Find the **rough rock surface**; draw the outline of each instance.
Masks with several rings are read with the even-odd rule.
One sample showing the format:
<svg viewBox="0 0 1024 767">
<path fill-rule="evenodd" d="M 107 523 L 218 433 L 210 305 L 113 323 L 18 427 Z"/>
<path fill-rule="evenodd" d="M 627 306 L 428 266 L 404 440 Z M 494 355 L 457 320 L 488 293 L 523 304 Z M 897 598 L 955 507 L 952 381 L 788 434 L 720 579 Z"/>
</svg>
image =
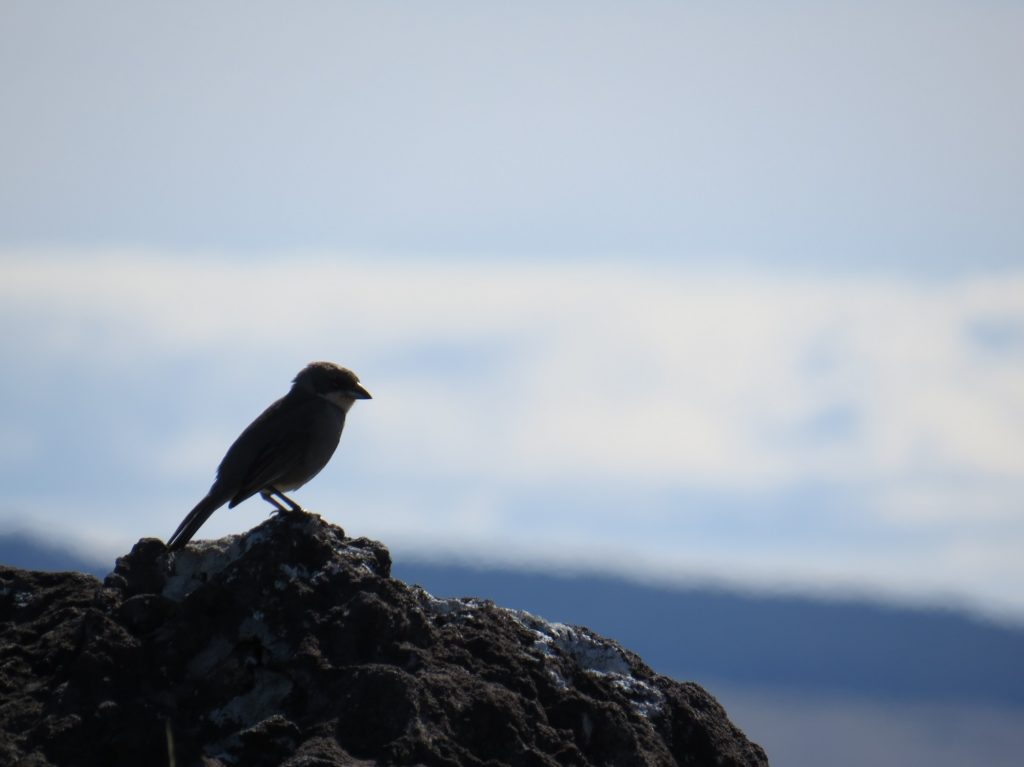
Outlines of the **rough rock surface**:
<svg viewBox="0 0 1024 767">
<path fill-rule="evenodd" d="M 326 767 L 330 765 L 523 765 L 767 765 L 765 753 L 733 726 L 715 700 L 700 687 L 656 675 L 633 654 L 583 628 L 560 625 L 476 599 L 440 599 L 389 577 L 390 554 L 379 542 L 345 539 L 343 531 L 311 515 L 286 514 L 274 518 L 245 535 L 192 545 L 172 556 L 157 539 L 142 539 L 103 583 L 83 574 L 32 572 L 0 567 L 0 765 L 162 765 Z"/>
</svg>

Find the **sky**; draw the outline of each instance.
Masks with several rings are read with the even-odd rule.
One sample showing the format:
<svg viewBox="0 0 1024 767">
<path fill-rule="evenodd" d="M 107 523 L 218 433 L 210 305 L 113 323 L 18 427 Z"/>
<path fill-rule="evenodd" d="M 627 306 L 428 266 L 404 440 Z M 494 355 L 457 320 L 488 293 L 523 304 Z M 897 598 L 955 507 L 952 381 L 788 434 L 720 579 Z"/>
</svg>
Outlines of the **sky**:
<svg viewBox="0 0 1024 767">
<path fill-rule="evenodd" d="M 143 536 L 166 537 L 207 488 L 226 447 L 310 359 L 330 359 L 355 369 L 375 398 L 353 408 L 336 459 L 295 498 L 356 534 L 383 539 L 396 555 L 561 568 L 591 568 L 655 580 L 706 579 L 752 588 L 855 593 L 972 606 L 999 617 L 1024 618 L 1024 158 L 1023 7 L 1008 2 L 515 4 L 207 4 L 6 2 L 0 9 L 0 348 L 7 372 L 0 381 L 0 526 L 36 532 L 111 558 Z M 201 535 L 237 533 L 266 518 L 265 504 L 253 501 L 213 515 Z"/>
</svg>

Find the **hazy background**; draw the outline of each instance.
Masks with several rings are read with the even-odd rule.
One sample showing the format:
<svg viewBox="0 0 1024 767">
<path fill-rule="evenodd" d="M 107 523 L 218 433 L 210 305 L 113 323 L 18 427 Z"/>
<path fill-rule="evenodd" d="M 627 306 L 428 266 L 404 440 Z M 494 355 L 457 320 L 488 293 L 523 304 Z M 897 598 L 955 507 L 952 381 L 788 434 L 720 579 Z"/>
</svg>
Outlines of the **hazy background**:
<svg viewBox="0 0 1024 767">
<path fill-rule="evenodd" d="M 465 562 L 518 569 L 597 572 L 660 584 L 724 583 L 738 589 L 959 607 L 1018 626 L 1024 621 L 1024 109 L 1024 6 L 1009 2 L 657 3 L 474 4 L 4 2 L 0 6 L 0 429 L 0 524 L 109 560 L 143 536 L 167 537 L 208 486 L 225 448 L 310 359 L 330 359 L 354 368 L 376 398 L 353 409 L 336 460 L 296 498 L 356 534 L 385 540 L 399 561 Z M 266 505 L 253 501 L 210 518 L 204 537 L 244 530 L 266 517 Z"/>
</svg>

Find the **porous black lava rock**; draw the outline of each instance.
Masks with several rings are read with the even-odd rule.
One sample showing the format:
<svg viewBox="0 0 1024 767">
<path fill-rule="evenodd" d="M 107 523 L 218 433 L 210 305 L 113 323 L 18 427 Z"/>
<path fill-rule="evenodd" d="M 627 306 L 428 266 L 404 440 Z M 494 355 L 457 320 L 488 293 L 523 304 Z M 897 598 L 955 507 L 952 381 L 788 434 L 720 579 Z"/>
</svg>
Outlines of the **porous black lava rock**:
<svg viewBox="0 0 1024 767">
<path fill-rule="evenodd" d="M 441 599 L 389 577 L 390 554 L 379 542 L 345 538 L 343 531 L 312 515 L 285 513 L 244 535 L 198 543 L 171 555 L 160 540 L 142 539 L 103 583 L 83 574 L 34 572 L 0 567 L 0 764 L 72 767 L 124 765 L 327 767 L 331 765 L 400 765 L 553 767 L 557 765 L 767 765 L 765 753 L 729 722 L 723 709 L 700 687 L 656 675 L 633 654 L 583 628 L 551 623 L 477 599 Z"/>
</svg>

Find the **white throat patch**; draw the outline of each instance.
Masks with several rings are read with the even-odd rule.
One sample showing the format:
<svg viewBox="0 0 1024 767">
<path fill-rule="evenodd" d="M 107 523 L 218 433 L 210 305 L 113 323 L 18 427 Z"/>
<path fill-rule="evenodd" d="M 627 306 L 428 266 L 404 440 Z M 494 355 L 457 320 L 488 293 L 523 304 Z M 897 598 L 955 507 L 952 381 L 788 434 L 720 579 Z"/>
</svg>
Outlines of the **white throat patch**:
<svg viewBox="0 0 1024 767">
<path fill-rule="evenodd" d="M 356 400 L 342 392 L 334 391 L 324 394 L 318 395 L 347 413 Z"/>
</svg>

